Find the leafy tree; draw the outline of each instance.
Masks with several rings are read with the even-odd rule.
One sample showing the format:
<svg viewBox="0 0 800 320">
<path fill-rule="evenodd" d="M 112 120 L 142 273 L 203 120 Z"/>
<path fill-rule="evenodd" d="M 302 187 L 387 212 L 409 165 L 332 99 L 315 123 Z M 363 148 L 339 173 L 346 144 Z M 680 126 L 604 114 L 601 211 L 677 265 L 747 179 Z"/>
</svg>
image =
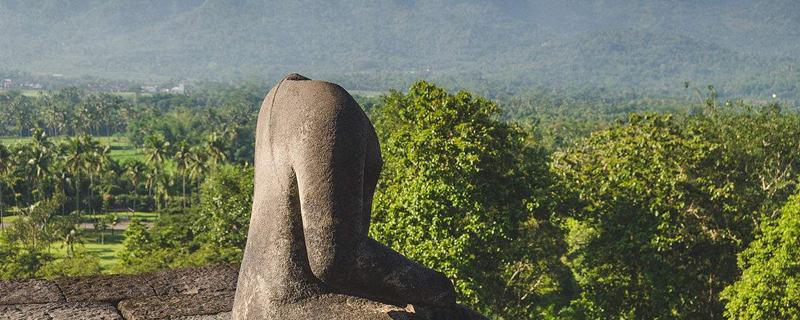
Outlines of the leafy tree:
<svg viewBox="0 0 800 320">
<path fill-rule="evenodd" d="M 375 125 L 379 135 L 384 162 L 384 170 L 376 193 L 371 235 L 412 259 L 443 272 L 453 279 L 463 302 L 499 317 L 524 318 L 541 316 L 545 308 L 568 301 L 559 295 L 568 272 L 558 260 L 561 254 L 559 230 L 548 221 L 550 205 L 547 199 L 549 180 L 546 157 L 541 148 L 528 147 L 522 130 L 496 119 L 499 109 L 497 105 L 485 99 L 463 92 L 452 94 L 427 82 L 416 82 L 405 95 L 395 91 L 385 98 L 384 105 L 375 110 Z"/>
<path fill-rule="evenodd" d="M 53 256 L 39 249 L 25 248 L 18 243 L 4 237 L 0 233 L 0 279 L 7 280 L 31 278 L 36 277 L 39 271 L 47 262 L 52 260 Z"/>
<path fill-rule="evenodd" d="M 714 151 L 715 167 L 707 173 L 719 180 L 724 179 L 729 185 L 731 206 L 742 213 L 740 217 L 749 220 L 751 228 L 736 235 L 745 247 L 753 239 L 754 229 L 762 220 L 774 220 L 787 199 L 796 192 L 800 167 L 800 138 L 800 115 L 795 112 L 786 112 L 781 106 L 774 104 L 756 107 L 737 102 L 726 102 L 725 107 L 707 108 L 704 115 L 691 117 L 686 125 L 686 130 L 700 136 L 705 140 L 720 145 Z M 709 100 L 706 104 L 713 105 L 717 103 Z"/>
<path fill-rule="evenodd" d="M 76 254 L 49 262 L 38 270 L 37 277 L 52 278 L 82 276 L 96 275 L 101 273 L 100 258 L 92 254 L 78 251 Z"/>
<path fill-rule="evenodd" d="M 58 237 L 58 228 L 56 215 L 65 197 L 60 194 L 53 195 L 53 197 L 36 202 L 30 206 L 22 210 L 19 218 L 9 230 L 8 240 L 12 242 L 19 242 L 25 249 L 36 250 L 43 248 Z"/>
<path fill-rule="evenodd" d="M 132 221 L 126 230 L 123 235 L 125 239 L 122 244 L 124 249 L 118 255 L 119 259 L 118 268 L 127 271 L 133 270 L 150 271 L 151 269 L 145 266 L 143 262 L 147 261 L 148 253 L 155 248 L 155 244 L 149 231 L 145 225 L 138 221 Z"/>
<path fill-rule="evenodd" d="M 206 179 L 200 189 L 200 200 L 198 218 L 193 225 L 192 230 L 200 237 L 201 241 L 209 243 L 222 248 L 237 248 L 241 250 L 245 246 L 253 198 L 253 168 L 249 166 L 244 167 L 229 165 L 216 167 Z"/>
<path fill-rule="evenodd" d="M 567 211 L 570 246 L 569 261 L 582 287 L 581 298 L 575 301 L 572 309 L 580 316 L 590 318 L 668 319 L 675 318 L 720 318 L 722 305 L 718 302 L 718 292 L 736 276 L 734 257 L 740 242 L 738 235 L 748 232 L 750 224 L 740 218 L 745 214 L 736 210 L 728 181 L 718 179 L 714 150 L 720 147 L 683 131 L 671 116 L 647 115 L 632 115 L 629 122 L 595 133 L 586 140 L 556 156 L 554 168 L 565 188 L 575 195 L 574 210 Z"/>
<path fill-rule="evenodd" d="M 730 319 L 800 319 L 800 195 L 796 195 L 789 200 L 780 212 L 780 217 L 775 221 L 764 221 L 760 235 L 739 256 L 739 265 L 743 272 L 740 279 L 723 291 L 722 298 L 726 301 L 725 316 Z"/>
</svg>

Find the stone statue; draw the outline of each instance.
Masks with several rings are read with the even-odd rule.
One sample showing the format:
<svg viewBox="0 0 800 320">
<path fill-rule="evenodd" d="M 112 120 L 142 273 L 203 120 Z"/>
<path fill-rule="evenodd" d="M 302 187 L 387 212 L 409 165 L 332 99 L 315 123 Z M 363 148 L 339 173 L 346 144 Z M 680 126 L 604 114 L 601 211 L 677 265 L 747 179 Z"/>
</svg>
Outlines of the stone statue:
<svg viewBox="0 0 800 320">
<path fill-rule="evenodd" d="M 378 140 L 373 126 L 355 100 L 340 86 L 291 73 L 269 92 L 262 105 L 257 124 L 255 163 L 255 190 L 251 221 L 234 303 L 233 319 L 418 319 L 428 312 L 426 317 L 440 319 L 481 318 L 476 314 L 455 304 L 455 292 L 451 281 L 442 274 L 412 261 L 368 237 L 372 201 L 382 164 Z"/>
</svg>

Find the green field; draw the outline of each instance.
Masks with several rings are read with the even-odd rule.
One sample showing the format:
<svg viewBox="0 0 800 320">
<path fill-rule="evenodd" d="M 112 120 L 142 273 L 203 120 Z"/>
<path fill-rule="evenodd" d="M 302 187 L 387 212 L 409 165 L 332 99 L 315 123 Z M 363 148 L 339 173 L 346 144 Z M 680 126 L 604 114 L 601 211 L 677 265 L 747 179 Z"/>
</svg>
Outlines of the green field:
<svg viewBox="0 0 800 320">
<path fill-rule="evenodd" d="M 108 273 L 117 262 L 118 258 L 118 253 L 123 249 L 124 231 L 120 230 L 111 231 L 107 230 L 101 233 L 94 230 L 83 230 L 81 239 L 82 243 L 77 244 L 75 249 L 100 257 L 100 265 L 103 272 Z M 111 213 L 119 218 L 119 222 L 126 220 L 132 221 L 151 222 L 156 222 L 158 219 L 158 213 L 142 212 L 117 212 Z M 50 245 L 54 252 L 62 256 L 66 254 L 66 248 L 57 242 Z M 84 216 L 84 223 L 91 223 L 97 218 L 103 215 L 88 215 Z"/>
<path fill-rule="evenodd" d="M 116 212 L 112 213 L 109 213 L 115 216 L 120 220 L 117 221 L 125 221 L 123 220 L 146 222 L 156 222 L 158 219 L 158 213 L 150 212 Z M 97 214 L 93 215 L 85 215 L 83 216 L 86 223 L 91 223 L 95 219 L 104 216 L 101 214 Z"/>
<path fill-rule="evenodd" d="M 142 150 L 132 145 L 126 137 L 113 136 L 111 137 L 92 137 L 103 145 L 110 145 L 111 147 L 109 154 L 111 158 L 121 163 L 135 160 L 144 161 L 145 159 L 144 154 Z M 0 137 L 0 144 L 8 146 L 27 143 L 31 141 L 32 137 L 25 137 L 21 138 L 17 137 Z M 58 137 L 51 137 L 52 141 L 59 142 L 64 141 L 67 137 L 60 136 Z"/>
<path fill-rule="evenodd" d="M 12 215 L 8 216 L 4 215 L 7 213 L 4 213 L 2 220 L 4 228 L 7 227 L 9 227 L 5 224 L 14 223 L 18 218 L 18 216 L 16 215 Z"/>
<path fill-rule="evenodd" d="M 101 233 L 90 229 L 81 231 L 80 243 L 75 245 L 75 250 L 95 255 L 100 259 L 100 265 L 103 273 L 109 273 L 118 260 L 118 254 L 123 248 L 124 234 L 125 230 L 116 230 L 112 232 L 110 229 Z M 112 214 L 119 218 L 118 222 L 131 221 L 137 221 L 155 223 L 158 219 L 158 214 L 147 212 L 116 212 Z M 60 257 L 66 256 L 67 251 L 66 247 L 58 242 L 50 243 L 50 252 Z M 12 223 L 19 219 L 17 215 L 3 217 L 4 227 L 8 227 L 7 223 Z M 84 215 L 83 223 L 91 223 L 102 214 L 96 214 L 94 215 Z"/>
<path fill-rule="evenodd" d="M 101 244 L 101 234 L 92 230 L 83 230 L 81 239 L 82 243 L 77 243 L 73 249 L 98 256 L 100 260 L 100 265 L 103 273 L 108 273 L 113 266 L 117 263 L 118 257 L 118 252 L 123 249 L 124 231 L 105 231 L 102 236 L 103 240 Z M 60 243 L 52 243 L 50 247 L 52 252 L 62 257 L 66 255 L 67 251 L 66 247 Z"/>
</svg>

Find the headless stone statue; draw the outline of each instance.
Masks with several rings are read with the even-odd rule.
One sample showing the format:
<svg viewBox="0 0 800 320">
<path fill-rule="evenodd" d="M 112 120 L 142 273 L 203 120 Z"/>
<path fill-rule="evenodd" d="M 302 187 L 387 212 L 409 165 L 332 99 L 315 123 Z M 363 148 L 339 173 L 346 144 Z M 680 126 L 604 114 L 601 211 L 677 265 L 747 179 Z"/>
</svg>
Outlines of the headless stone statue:
<svg viewBox="0 0 800 320">
<path fill-rule="evenodd" d="M 412 261 L 368 237 L 372 200 L 382 164 L 378 141 L 374 128 L 356 101 L 342 88 L 335 84 L 310 80 L 295 73 L 286 77 L 270 91 L 264 101 L 258 118 L 255 160 L 255 190 L 251 221 L 234 304 L 233 319 L 421 319 L 419 310 L 410 310 L 399 306 L 430 306 L 434 318 L 451 319 L 465 319 L 468 311 L 455 305 L 455 293 L 451 282 L 442 274 Z"/>
</svg>

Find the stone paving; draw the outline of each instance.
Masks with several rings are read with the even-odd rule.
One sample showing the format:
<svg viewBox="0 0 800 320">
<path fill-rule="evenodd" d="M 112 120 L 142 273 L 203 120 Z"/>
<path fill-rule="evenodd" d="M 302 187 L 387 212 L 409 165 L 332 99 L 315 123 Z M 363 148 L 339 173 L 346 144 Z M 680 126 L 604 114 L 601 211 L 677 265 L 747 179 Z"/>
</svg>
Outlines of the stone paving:
<svg viewBox="0 0 800 320">
<path fill-rule="evenodd" d="M 215 265 L 206 267 L 177 269 L 137 275 L 104 275 L 43 280 L 38 279 L 24 280 L 0 281 L 0 319 L 65 320 L 125 319 L 130 320 L 156 319 L 215 320 L 229 319 L 238 275 L 238 265 Z"/>
</svg>

